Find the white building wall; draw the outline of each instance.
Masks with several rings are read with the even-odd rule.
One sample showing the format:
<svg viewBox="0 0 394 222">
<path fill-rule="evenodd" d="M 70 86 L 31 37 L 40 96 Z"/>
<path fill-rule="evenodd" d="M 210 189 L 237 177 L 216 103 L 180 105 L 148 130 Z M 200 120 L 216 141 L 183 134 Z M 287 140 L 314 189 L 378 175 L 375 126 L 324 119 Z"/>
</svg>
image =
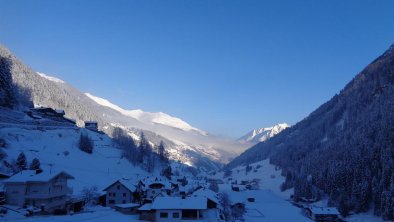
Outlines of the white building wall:
<svg viewBox="0 0 394 222">
<path fill-rule="evenodd" d="M 155 221 L 158 222 L 172 222 L 181 221 L 182 215 L 182 211 L 180 210 L 157 210 L 155 216 Z M 168 217 L 166 218 L 160 217 L 161 213 L 167 213 Z M 174 213 L 178 213 L 179 214 L 179 218 L 174 218 Z"/>
<path fill-rule="evenodd" d="M 106 206 L 111 207 L 117 204 L 131 203 L 132 201 L 132 194 L 130 190 L 129 190 L 124 186 L 120 183 L 118 183 L 120 182 L 116 183 L 109 188 L 107 189 L 106 198 Z"/>
</svg>

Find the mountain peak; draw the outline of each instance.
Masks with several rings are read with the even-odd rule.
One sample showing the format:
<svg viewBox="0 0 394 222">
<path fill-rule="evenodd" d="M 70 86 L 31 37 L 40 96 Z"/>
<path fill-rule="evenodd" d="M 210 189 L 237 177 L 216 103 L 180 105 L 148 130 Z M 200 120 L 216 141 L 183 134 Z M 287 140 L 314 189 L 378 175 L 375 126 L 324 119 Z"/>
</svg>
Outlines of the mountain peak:
<svg viewBox="0 0 394 222">
<path fill-rule="evenodd" d="M 274 136 L 290 126 L 286 123 L 280 123 L 282 124 L 277 124 L 273 126 L 269 127 L 259 128 L 260 129 L 255 129 L 251 131 L 237 140 L 240 142 L 245 143 L 257 143 L 262 142 Z"/>
</svg>

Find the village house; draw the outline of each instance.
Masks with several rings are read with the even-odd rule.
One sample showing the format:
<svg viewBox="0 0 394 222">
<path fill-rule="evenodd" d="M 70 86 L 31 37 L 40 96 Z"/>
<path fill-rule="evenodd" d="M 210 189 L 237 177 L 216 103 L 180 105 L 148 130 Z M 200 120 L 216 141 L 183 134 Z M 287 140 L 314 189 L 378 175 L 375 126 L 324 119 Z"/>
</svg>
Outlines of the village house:
<svg viewBox="0 0 394 222">
<path fill-rule="evenodd" d="M 119 180 L 118 180 L 103 190 L 106 192 L 106 206 L 110 207 L 114 207 L 116 205 L 123 204 L 132 203 L 134 198 L 133 197 L 136 190 L 136 188 L 131 181 L 123 179 Z"/>
<path fill-rule="evenodd" d="M 98 131 L 98 123 L 95 121 L 85 121 L 84 124 L 85 128 L 92 131 Z"/>
<path fill-rule="evenodd" d="M 16 174 L 4 181 L 6 204 L 19 206 L 22 207 L 28 205 L 41 208 L 41 210 L 52 213 L 55 209 L 66 209 L 66 203 L 72 191 L 67 185 L 67 180 L 75 178 L 63 171 L 56 173 L 52 173 L 48 171 L 43 171 L 43 172 L 32 170 L 25 170 Z"/>
<path fill-rule="evenodd" d="M 196 221 L 208 221 L 211 219 L 215 219 L 219 218 L 218 210 L 214 209 L 210 210 L 207 205 L 207 198 L 200 196 L 192 196 L 190 197 L 157 197 L 152 204 L 150 209 L 154 211 L 155 218 L 155 222 L 164 222 L 187 221 L 193 220 Z"/>
<path fill-rule="evenodd" d="M 319 222 L 326 222 L 337 221 L 339 218 L 340 214 L 338 210 L 336 208 L 332 207 L 325 207 L 309 206 L 305 211 L 306 215 L 313 220 Z"/>
<path fill-rule="evenodd" d="M 29 112 L 28 110 L 28 115 L 29 115 L 36 118 L 40 118 L 40 116 L 51 117 L 60 117 L 60 118 L 64 117 L 65 113 L 65 111 L 60 109 L 55 109 L 48 107 L 34 107 L 36 108 L 31 108 Z"/>
</svg>

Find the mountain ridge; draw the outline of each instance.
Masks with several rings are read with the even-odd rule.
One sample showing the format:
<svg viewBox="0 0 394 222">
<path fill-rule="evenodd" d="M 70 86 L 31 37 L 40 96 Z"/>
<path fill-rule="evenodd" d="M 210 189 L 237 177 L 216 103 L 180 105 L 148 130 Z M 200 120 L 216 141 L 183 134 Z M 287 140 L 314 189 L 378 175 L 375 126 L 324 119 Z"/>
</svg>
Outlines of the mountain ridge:
<svg viewBox="0 0 394 222">
<path fill-rule="evenodd" d="M 394 203 L 394 194 L 391 189 L 394 185 L 394 181 L 387 178 L 394 178 L 394 157 L 393 153 L 394 141 L 394 49 L 392 44 L 389 49 L 367 66 L 359 73 L 337 94 L 295 125 L 267 141 L 259 143 L 247 150 L 227 165 L 228 168 L 247 164 L 268 158 L 274 164 L 282 168 L 286 180 L 281 189 L 295 188 L 294 198 L 317 198 L 326 194 L 330 204 L 337 206 L 345 216 L 351 211 L 358 213 L 368 211 L 373 205 L 375 215 L 380 215 L 387 220 L 393 220 L 392 207 Z"/>
</svg>

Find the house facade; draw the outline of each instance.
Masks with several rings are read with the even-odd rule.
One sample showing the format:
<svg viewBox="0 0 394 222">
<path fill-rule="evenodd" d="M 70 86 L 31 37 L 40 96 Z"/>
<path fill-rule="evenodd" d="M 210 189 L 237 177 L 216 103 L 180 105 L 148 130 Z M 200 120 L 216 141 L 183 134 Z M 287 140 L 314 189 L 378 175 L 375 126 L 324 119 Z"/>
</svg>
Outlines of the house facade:
<svg viewBox="0 0 394 222">
<path fill-rule="evenodd" d="M 207 198 L 200 196 L 191 196 L 187 197 L 157 197 L 152 204 L 151 208 L 155 214 L 154 218 L 156 222 L 197 221 L 213 221 L 218 219 L 219 217 L 217 209 L 208 209 L 207 204 Z"/>
<path fill-rule="evenodd" d="M 132 185 L 130 181 L 119 180 L 117 181 L 106 188 L 104 190 L 106 193 L 106 206 L 113 207 L 116 205 L 123 204 L 132 203 L 133 199 L 133 193 L 136 189 L 134 185 Z"/>
<path fill-rule="evenodd" d="M 64 172 L 55 173 L 45 172 L 38 173 L 33 170 L 26 170 L 14 175 L 4 182 L 6 204 L 19 206 L 22 207 L 28 205 L 41 208 L 44 211 L 51 212 L 57 209 L 66 209 L 66 203 L 72 191 L 67 185 L 67 180 L 75 178 Z"/>
</svg>

